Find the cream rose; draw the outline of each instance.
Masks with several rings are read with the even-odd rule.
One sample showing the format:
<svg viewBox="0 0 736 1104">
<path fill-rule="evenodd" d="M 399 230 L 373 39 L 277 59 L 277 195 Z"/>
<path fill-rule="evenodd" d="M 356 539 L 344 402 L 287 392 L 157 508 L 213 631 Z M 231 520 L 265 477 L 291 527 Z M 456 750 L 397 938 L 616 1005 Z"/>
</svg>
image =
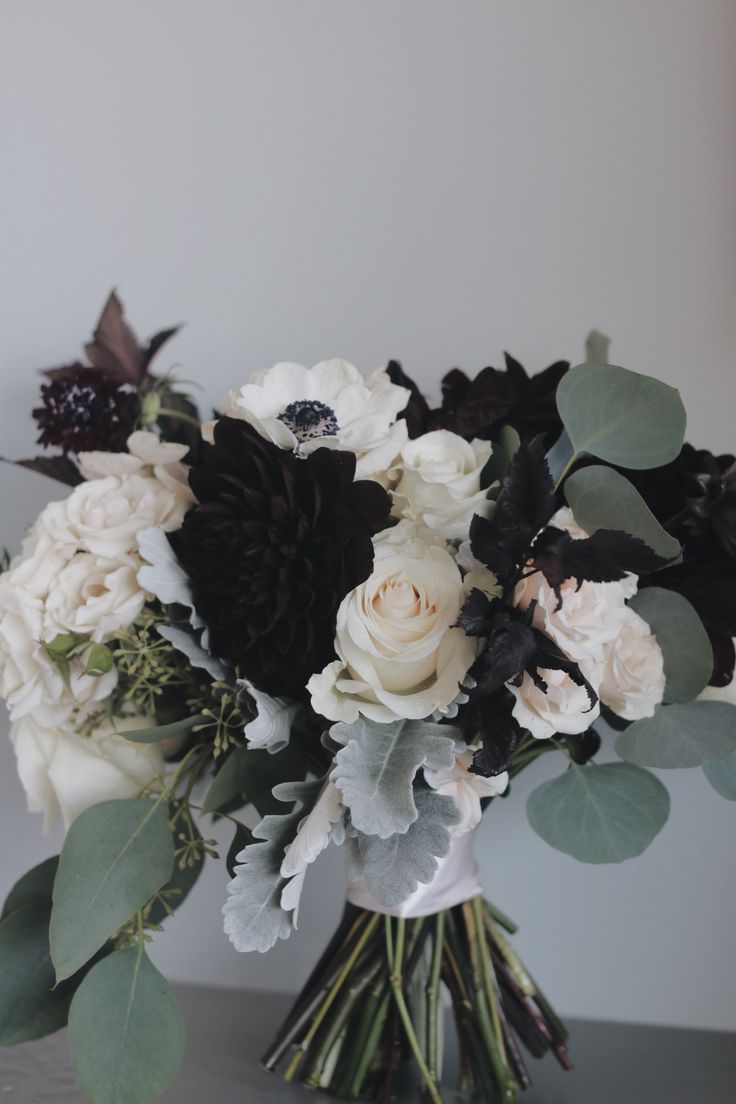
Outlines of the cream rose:
<svg viewBox="0 0 736 1104">
<path fill-rule="evenodd" d="M 616 639 L 605 648 L 603 673 L 599 691 L 602 702 L 623 718 L 631 721 L 653 716 L 656 706 L 663 701 L 665 680 L 663 656 L 659 645 L 649 626 L 634 610 L 627 608 L 623 624 Z"/>
<path fill-rule="evenodd" d="M 47 727 L 39 724 L 35 716 L 22 718 L 11 726 L 10 737 L 15 749 L 19 776 L 26 792 L 29 811 L 43 813 L 45 831 L 61 817 L 66 828 L 86 809 L 105 800 L 136 797 L 162 774 L 164 762 L 159 745 L 132 743 L 116 733 L 110 725 L 101 726 L 89 737 L 78 734 L 70 725 L 63 724 Z M 151 723 L 144 718 L 129 718 L 124 721 L 126 729 L 145 727 Z"/>
<path fill-rule="evenodd" d="M 44 639 L 49 641 L 59 634 L 69 631 L 89 636 L 95 643 L 108 639 L 121 629 L 131 624 L 142 610 L 147 594 L 139 585 L 137 578 L 138 567 L 136 563 L 122 563 L 87 552 L 79 552 L 59 571 L 45 604 L 44 621 Z"/>
<path fill-rule="evenodd" d="M 596 720 L 600 712 L 600 704 L 598 700 L 592 708 L 586 689 L 575 684 L 568 674 L 556 670 L 540 669 L 539 673 L 547 685 L 546 692 L 536 686 L 530 676 L 525 673 L 520 687 L 509 684 L 509 688 L 516 698 L 512 713 L 521 727 L 527 729 L 534 738 L 541 739 L 549 738 L 556 733 L 571 735 L 582 733 Z M 584 672 L 595 688 L 596 675 L 589 669 Z"/>
<path fill-rule="evenodd" d="M 181 523 L 189 501 L 184 494 L 166 487 L 155 477 L 134 472 L 121 476 L 111 476 L 91 480 L 78 485 L 65 500 L 49 504 L 39 518 L 39 522 L 58 545 L 66 545 L 112 559 L 125 557 L 136 551 L 138 530 L 159 525 L 168 530 L 177 528 Z"/>
<path fill-rule="evenodd" d="M 71 664 L 69 683 L 66 684 L 57 665 L 50 659 L 43 645 L 45 612 L 43 600 L 30 593 L 15 577 L 15 568 L 0 576 L 0 695 L 5 699 L 12 720 L 26 716 L 32 711 L 42 724 L 52 725 L 66 720 L 74 709 L 89 705 L 108 696 L 116 684 L 117 675 L 114 669 L 101 677 L 83 675 L 79 659 Z"/>
<path fill-rule="evenodd" d="M 474 752 L 463 744 L 456 744 L 455 765 L 450 769 L 433 772 L 425 768 L 424 775 L 428 784 L 439 793 L 453 798 L 460 814 L 460 821 L 449 828 L 450 836 L 455 837 L 463 835 L 477 826 L 480 822 L 482 814 L 481 799 L 497 796 L 505 792 L 508 786 L 509 778 L 508 773 L 504 772 L 494 777 L 486 777 L 470 772 Z"/>
<path fill-rule="evenodd" d="M 374 569 L 370 578 L 345 597 L 338 611 L 335 649 L 340 658 L 311 679 L 308 685 L 315 710 L 330 720 L 355 721 L 360 714 L 382 723 L 402 718 L 422 719 L 437 711 L 445 714 L 458 694 L 459 686 L 476 656 L 476 642 L 454 626 L 464 598 L 461 574 L 446 546 L 428 533 L 418 531 L 406 521 L 376 537 Z"/>
<path fill-rule="evenodd" d="M 541 572 L 535 572 L 518 584 L 514 593 L 514 604 L 525 610 L 535 601 L 534 624 L 554 640 L 565 653 L 577 663 L 602 661 L 605 648 L 617 638 L 627 615 L 626 601 L 637 591 L 637 577 L 630 575 L 618 582 L 599 583 L 584 581 L 580 586 L 574 578 L 566 580 L 560 588 L 561 606 L 556 594 Z M 567 531 L 576 539 L 587 537 L 586 533 L 576 525 L 569 509 L 565 508 L 556 513 L 550 524 Z"/>
<path fill-rule="evenodd" d="M 475 440 L 469 443 L 459 436 L 446 430 L 437 430 L 410 441 L 403 447 L 398 460 L 391 472 L 394 489 L 395 511 L 398 515 L 416 520 L 450 540 L 466 539 L 473 514 L 478 513 L 487 516 L 492 508 L 485 489 L 481 489 L 481 473 L 492 452 L 490 442 Z"/>
</svg>

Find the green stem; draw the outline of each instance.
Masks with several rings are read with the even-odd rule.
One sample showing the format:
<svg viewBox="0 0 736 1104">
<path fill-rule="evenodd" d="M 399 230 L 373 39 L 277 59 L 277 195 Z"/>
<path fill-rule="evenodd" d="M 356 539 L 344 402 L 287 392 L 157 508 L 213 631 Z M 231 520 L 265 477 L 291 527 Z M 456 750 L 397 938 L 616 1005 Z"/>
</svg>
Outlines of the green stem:
<svg viewBox="0 0 736 1104">
<path fill-rule="evenodd" d="M 376 913 L 371 917 L 334 983 L 331 987 L 307 1034 L 297 1050 L 284 1075 L 285 1081 L 292 1081 L 306 1051 L 343 986 L 366 943 L 375 929 L 380 918 L 380 914 Z"/>
<path fill-rule="evenodd" d="M 437 1082 L 439 1065 L 438 1055 L 439 1009 L 439 995 L 444 936 L 445 914 L 441 911 L 436 917 L 433 949 L 429 983 L 427 992 L 428 1048 L 428 1066 L 431 1077 Z"/>
<path fill-rule="evenodd" d="M 394 949 L 391 927 L 391 917 L 385 916 L 386 946 L 391 966 L 390 982 L 395 1004 L 402 1023 L 407 1040 L 429 1095 L 434 1104 L 442 1104 L 442 1098 L 438 1087 L 427 1066 L 417 1039 L 403 994 L 403 981 L 402 970 L 406 929 L 406 920 L 402 917 L 397 919 L 396 945 Z"/>
</svg>

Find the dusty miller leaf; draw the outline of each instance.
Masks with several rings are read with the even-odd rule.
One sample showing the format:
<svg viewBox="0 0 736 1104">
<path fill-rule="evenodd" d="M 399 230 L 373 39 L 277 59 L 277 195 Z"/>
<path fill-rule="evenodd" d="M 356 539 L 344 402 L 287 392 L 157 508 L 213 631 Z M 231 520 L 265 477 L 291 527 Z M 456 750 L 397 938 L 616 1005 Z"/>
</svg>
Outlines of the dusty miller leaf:
<svg viewBox="0 0 736 1104">
<path fill-rule="evenodd" d="M 331 779 L 342 793 L 344 804 L 349 808 L 353 826 L 361 832 L 384 839 L 405 831 L 417 820 L 418 812 L 414 797 L 413 781 L 419 769 L 425 765 L 434 771 L 448 769 L 454 765 L 454 730 L 431 722 L 406 720 L 383 724 L 361 718 L 352 724 L 338 723 L 329 731 L 335 740 L 346 745 L 335 756 Z"/>
</svg>

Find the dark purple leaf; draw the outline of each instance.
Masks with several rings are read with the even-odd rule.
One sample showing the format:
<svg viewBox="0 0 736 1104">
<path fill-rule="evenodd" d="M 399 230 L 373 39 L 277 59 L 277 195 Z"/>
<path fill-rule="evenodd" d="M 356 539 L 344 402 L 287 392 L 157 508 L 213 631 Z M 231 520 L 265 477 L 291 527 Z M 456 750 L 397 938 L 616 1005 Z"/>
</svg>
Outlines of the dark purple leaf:
<svg viewBox="0 0 736 1104">
<path fill-rule="evenodd" d="M 85 345 L 85 351 L 92 365 L 117 382 L 139 385 L 145 373 L 143 362 L 143 353 L 137 338 L 125 320 L 122 305 L 115 291 L 111 291 L 93 335 L 93 341 Z"/>
<path fill-rule="evenodd" d="M 6 461 L 43 475 L 69 486 L 75 486 L 83 482 L 83 478 L 74 462 L 66 456 L 42 456 L 33 458 L 14 461 Z"/>
<path fill-rule="evenodd" d="M 144 373 L 147 372 L 151 362 L 162 347 L 179 332 L 182 326 L 178 325 L 166 329 L 159 332 L 152 337 L 141 354 L 141 364 Z"/>
</svg>

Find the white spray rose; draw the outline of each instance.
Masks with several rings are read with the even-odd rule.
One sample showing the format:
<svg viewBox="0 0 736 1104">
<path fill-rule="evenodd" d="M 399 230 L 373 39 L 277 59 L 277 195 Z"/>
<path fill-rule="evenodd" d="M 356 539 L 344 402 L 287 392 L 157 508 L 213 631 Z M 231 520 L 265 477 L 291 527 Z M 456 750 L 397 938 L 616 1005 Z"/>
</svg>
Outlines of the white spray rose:
<svg viewBox="0 0 736 1104">
<path fill-rule="evenodd" d="M 407 438 L 406 422 L 396 420 L 410 398 L 409 390 L 393 384 L 383 367 L 366 378 L 349 362 L 337 358 L 321 362 L 311 368 L 291 362 L 278 363 L 267 371 L 255 374 L 239 391 L 231 391 L 221 406 L 224 416 L 245 420 L 263 437 L 280 447 L 306 454 L 320 447 L 346 449 L 357 454 L 357 478 L 382 476 L 396 458 Z M 214 422 L 203 424 L 203 436 L 210 442 L 213 438 Z"/>
<path fill-rule="evenodd" d="M 134 563 L 123 563 L 87 552 L 78 552 L 60 571 L 45 603 L 44 626 L 44 640 L 51 641 L 58 635 L 69 631 L 89 636 L 93 642 L 100 642 L 112 637 L 121 629 L 130 625 L 142 610 L 146 597 L 137 580 L 138 566 Z"/>
<path fill-rule="evenodd" d="M 428 533 L 420 533 L 406 521 L 376 537 L 374 569 L 369 579 L 347 595 L 338 610 L 335 648 L 339 658 L 310 680 L 308 686 L 315 710 L 330 720 L 352 722 L 361 714 L 381 723 L 403 718 L 422 719 L 436 711 L 446 713 L 457 696 L 459 687 L 476 655 L 476 642 L 454 626 L 464 599 L 461 573 L 446 546 Z"/>
<path fill-rule="evenodd" d="M 539 739 L 549 738 L 556 733 L 571 735 L 582 733 L 596 720 L 600 712 L 600 704 L 597 700 L 593 708 L 586 689 L 575 684 L 568 674 L 556 670 L 540 669 L 539 674 L 548 686 L 546 692 L 536 686 L 528 673 L 524 674 L 520 687 L 508 684 L 516 699 L 512 714 L 522 728 L 527 728 L 533 737 Z M 595 688 L 595 673 L 588 669 L 583 672 Z"/>
<path fill-rule="evenodd" d="M 42 724 L 52 725 L 64 721 L 74 709 L 102 700 L 111 693 L 118 678 L 114 670 L 100 677 L 83 674 L 80 660 L 71 662 L 69 683 L 65 683 L 58 666 L 51 660 L 44 647 L 45 608 L 43 600 L 32 594 L 17 581 L 15 568 L 0 575 L 0 694 L 6 702 L 12 720 L 23 717 L 32 711 Z"/>
<path fill-rule="evenodd" d="M 450 836 L 455 837 L 463 835 L 477 826 L 480 822 L 482 814 L 481 799 L 497 796 L 505 792 L 508 786 L 509 778 L 508 773 L 504 772 L 494 777 L 486 777 L 470 772 L 474 752 L 463 744 L 457 744 L 455 763 L 452 768 L 435 772 L 425 768 L 424 775 L 428 784 L 439 793 L 453 798 L 460 814 L 460 821 L 449 828 Z"/>
<path fill-rule="evenodd" d="M 514 604 L 525 610 L 535 600 L 534 625 L 552 638 L 567 655 L 577 663 L 602 661 L 605 648 L 616 639 L 627 615 L 626 600 L 633 596 L 637 588 L 637 576 L 629 575 L 621 581 L 602 583 L 584 581 L 580 586 L 574 578 L 566 580 L 560 588 L 561 606 L 556 594 L 540 571 L 519 582 L 514 593 Z M 576 525 L 569 509 L 563 508 L 556 513 L 550 524 L 567 531 L 576 540 L 589 535 Z"/>
<path fill-rule="evenodd" d="M 616 639 L 605 648 L 602 680 L 599 691 L 602 702 L 623 718 L 631 721 L 653 716 L 656 706 L 662 702 L 665 688 L 664 664 L 661 649 L 649 626 L 634 610 L 627 608 L 625 619 Z"/>
<path fill-rule="evenodd" d="M 456 434 L 445 430 L 437 430 L 410 441 L 404 446 L 393 471 L 395 509 L 398 515 L 418 521 L 450 540 L 466 539 L 473 514 L 478 513 L 488 517 L 492 506 L 480 484 L 482 471 L 492 452 L 490 442 L 478 440 L 468 442 Z"/>
<path fill-rule="evenodd" d="M 29 811 L 43 813 L 45 831 L 61 817 L 66 828 L 83 812 L 93 805 L 108 800 L 136 797 L 163 773 L 163 758 L 159 745 L 132 743 L 116 733 L 110 725 L 103 725 L 88 737 L 80 735 L 67 723 L 44 728 L 35 717 L 27 716 L 11 725 L 10 738 L 15 748 L 19 776 L 26 792 Z M 129 718 L 124 721 L 126 729 L 145 727 L 151 723 L 144 718 Z"/>
</svg>

